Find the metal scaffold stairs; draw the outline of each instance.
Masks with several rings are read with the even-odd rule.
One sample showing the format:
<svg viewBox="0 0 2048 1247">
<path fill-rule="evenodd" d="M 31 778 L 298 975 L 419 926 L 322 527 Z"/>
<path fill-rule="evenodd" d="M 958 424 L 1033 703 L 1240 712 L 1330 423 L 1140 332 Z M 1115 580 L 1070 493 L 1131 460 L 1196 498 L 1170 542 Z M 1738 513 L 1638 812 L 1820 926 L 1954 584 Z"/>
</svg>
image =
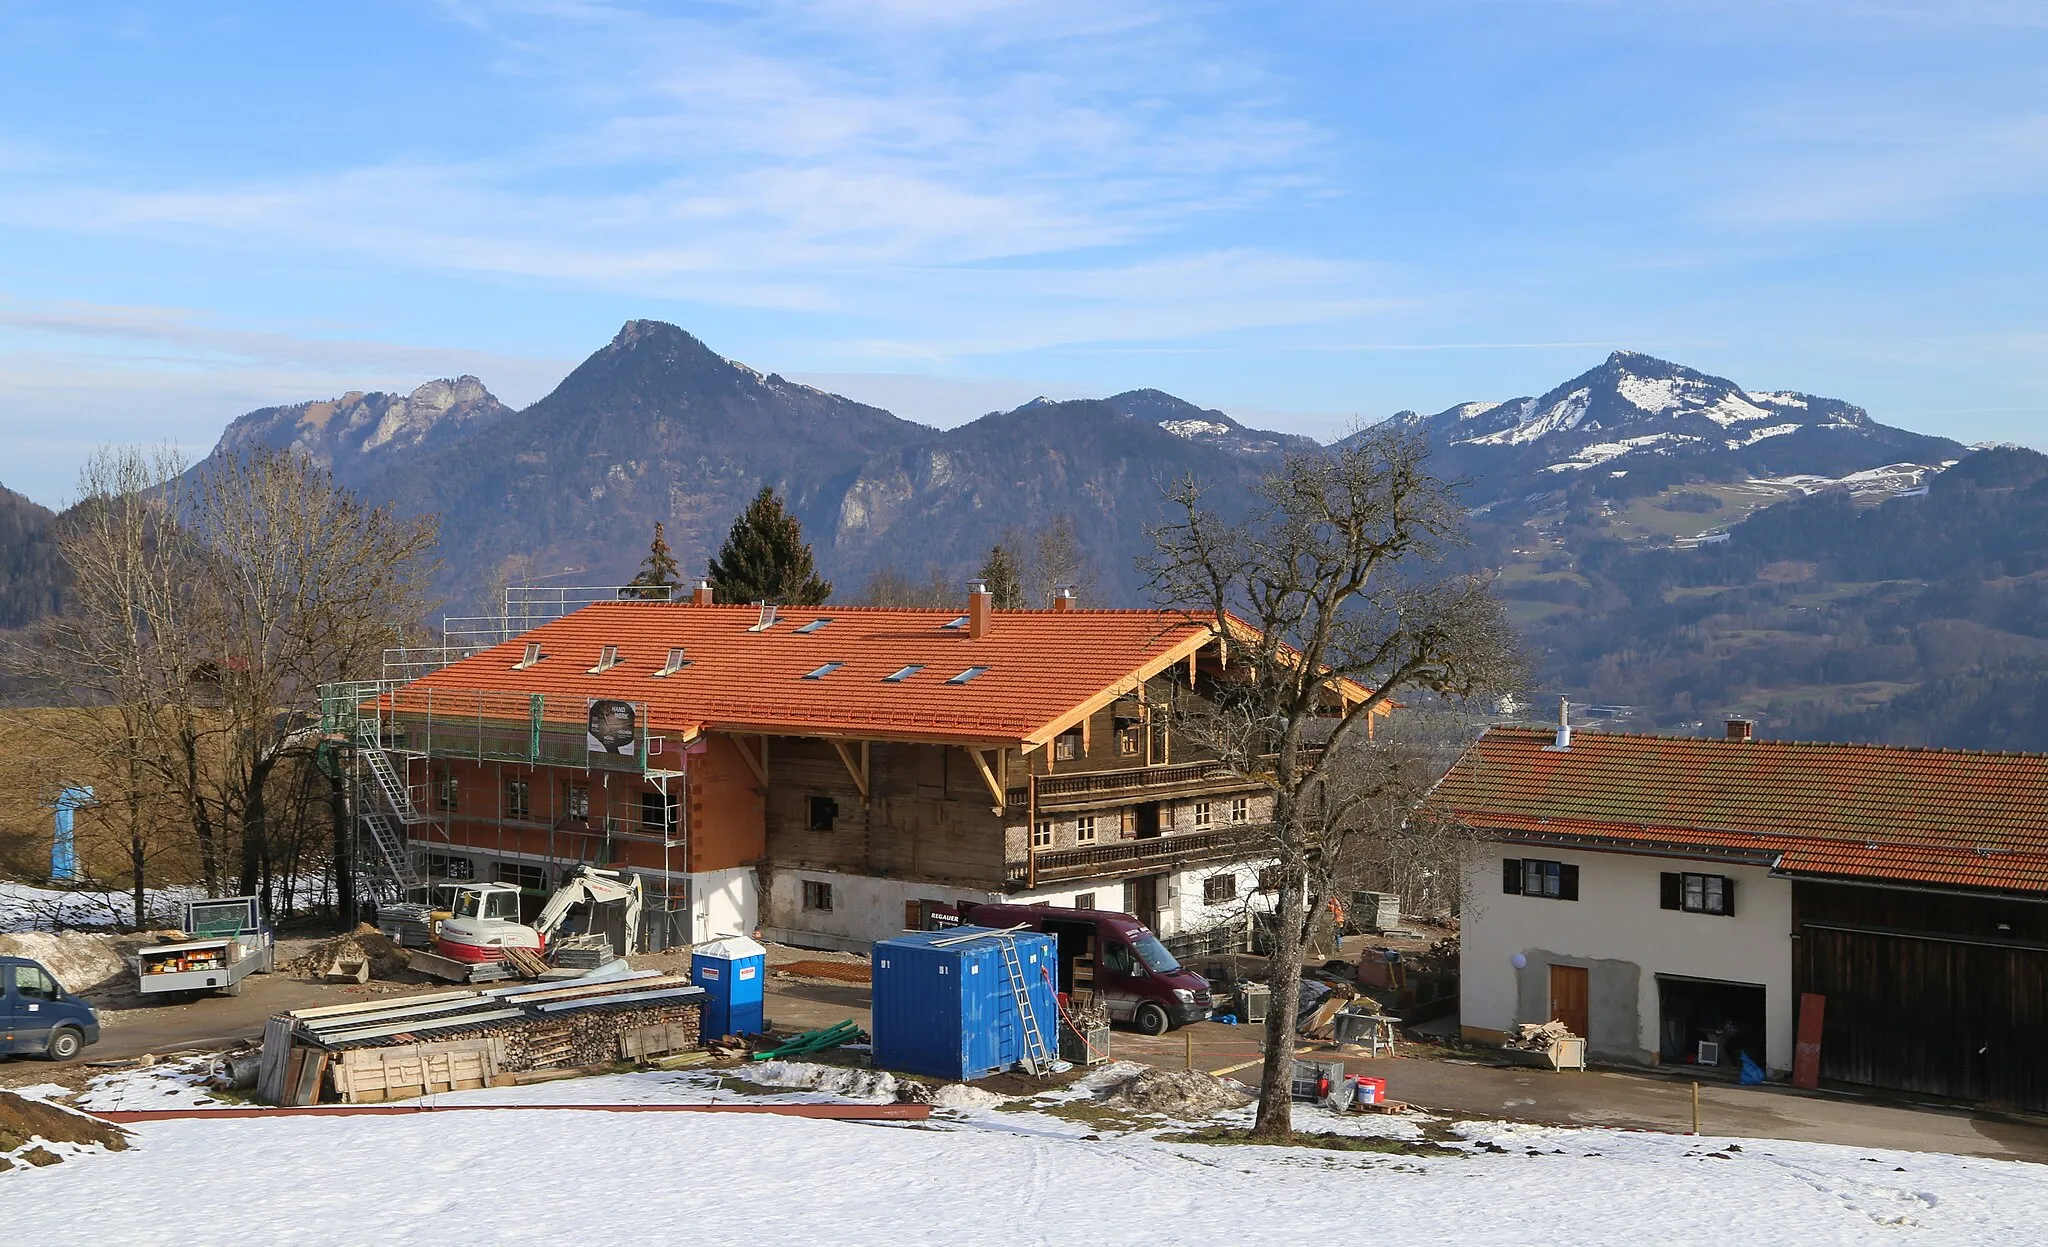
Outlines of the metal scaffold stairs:
<svg viewBox="0 0 2048 1247">
<path fill-rule="evenodd" d="M 1053 1065 L 1053 1058 L 1046 1045 L 1043 1032 L 1030 999 L 1029 987 L 1013 936 L 1003 935 L 998 938 L 1009 986 L 1015 1002 L 1025 1051 L 1024 1064 L 1028 1072 L 1041 1076 L 1050 1072 Z"/>
<path fill-rule="evenodd" d="M 388 752 L 374 744 L 359 745 L 358 752 L 365 761 L 383 794 L 388 806 L 400 824 L 411 825 L 431 821 L 430 816 L 417 808 L 412 801 L 409 790 L 393 764 Z"/>
<path fill-rule="evenodd" d="M 405 838 L 399 827 L 381 812 L 374 810 L 363 810 L 361 821 L 379 852 L 387 872 L 394 880 L 403 896 L 406 889 L 420 885 L 422 881 L 413 867 Z"/>
</svg>

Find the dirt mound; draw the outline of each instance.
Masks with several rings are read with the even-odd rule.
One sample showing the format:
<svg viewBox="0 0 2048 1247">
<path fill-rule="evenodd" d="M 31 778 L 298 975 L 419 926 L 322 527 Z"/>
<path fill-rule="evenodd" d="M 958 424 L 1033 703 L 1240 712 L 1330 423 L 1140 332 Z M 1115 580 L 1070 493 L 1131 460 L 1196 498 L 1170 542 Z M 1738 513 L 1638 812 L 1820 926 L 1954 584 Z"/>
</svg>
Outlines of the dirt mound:
<svg viewBox="0 0 2048 1247">
<path fill-rule="evenodd" d="M 289 973 L 304 977 L 317 976 L 337 961 L 369 960 L 371 977 L 377 979 L 396 979 L 410 970 L 410 952 L 365 922 L 350 932 L 318 943 L 284 966 Z"/>
<path fill-rule="evenodd" d="M 11 1157 L 36 1166 L 55 1162 L 55 1154 L 31 1145 L 37 1141 L 97 1145 L 116 1151 L 126 1149 L 127 1133 L 111 1124 L 40 1101 L 0 1090 L 0 1172 L 13 1167 Z"/>
<path fill-rule="evenodd" d="M 95 933 L 75 932 L 23 932 L 0 936 L 0 954 L 29 958 L 44 964 L 66 989 L 79 994 L 100 994 L 112 989 L 132 987 L 132 970 L 124 955 L 138 945 L 139 940 Z"/>
<path fill-rule="evenodd" d="M 1205 1118 L 1217 1112 L 1244 1106 L 1251 1097 L 1241 1084 L 1192 1070 L 1175 1071 L 1144 1067 L 1128 1079 L 1108 1086 L 1101 1093 L 1101 1102 L 1141 1113 L 1156 1113 L 1179 1119 Z"/>
<path fill-rule="evenodd" d="M 871 980 L 871 967 L 865 963 L 825 961 L 821 960 L 799 960 L 785 963 L 772 967 L 773 973 L 858 984 L 868 984 Z"/>
</svg>

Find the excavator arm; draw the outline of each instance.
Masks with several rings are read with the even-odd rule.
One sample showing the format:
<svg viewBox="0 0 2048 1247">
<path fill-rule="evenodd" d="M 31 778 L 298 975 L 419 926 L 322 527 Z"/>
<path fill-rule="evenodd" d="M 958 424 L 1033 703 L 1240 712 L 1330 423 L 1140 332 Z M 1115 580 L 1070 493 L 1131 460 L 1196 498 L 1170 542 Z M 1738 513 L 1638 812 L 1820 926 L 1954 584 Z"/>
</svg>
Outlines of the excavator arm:
<svg viewBox="0 0 2048 1247">
<path fill-rule="evenodd" d="M 579 866 L 549 900 L 537 918 L 533 928 L 546 940 L 550 940 L 578 902 L 625 902 L 625 934 L 629 949 L 636 944 L 643 902 L 640 876 L 623 877 L 619 872 L 601 870 L 587 866 Z"/>
</svg>

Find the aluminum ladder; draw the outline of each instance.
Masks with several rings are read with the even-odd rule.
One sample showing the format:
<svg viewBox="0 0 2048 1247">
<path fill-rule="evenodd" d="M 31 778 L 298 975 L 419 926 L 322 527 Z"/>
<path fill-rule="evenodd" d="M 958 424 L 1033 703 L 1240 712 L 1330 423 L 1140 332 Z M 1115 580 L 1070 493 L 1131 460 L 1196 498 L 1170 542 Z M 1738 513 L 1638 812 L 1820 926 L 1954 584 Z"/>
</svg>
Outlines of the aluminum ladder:
<svg viewBox="0 0 2048 1247">
<path fill-rule="evenodd" d="M 1004 934 L 997 938 L 1002 954 L 1010 988 L 1015 1002 L 1025 1049 L 1024 1065 L 1029 1073 L 1042 1076 L 1052 1071 L 1053 1059 L 1045 1044 L 1043 1033 L 1030 1000 L 1029 986 L 1013 935 Z"/>
</svg>

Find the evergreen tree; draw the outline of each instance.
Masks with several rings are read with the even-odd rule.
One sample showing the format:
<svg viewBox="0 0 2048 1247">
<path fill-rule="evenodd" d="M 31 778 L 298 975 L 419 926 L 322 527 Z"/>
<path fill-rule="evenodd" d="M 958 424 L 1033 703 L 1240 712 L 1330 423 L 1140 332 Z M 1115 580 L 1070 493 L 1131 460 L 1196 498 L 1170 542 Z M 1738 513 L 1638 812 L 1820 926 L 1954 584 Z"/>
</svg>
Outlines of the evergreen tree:
<svg viewBox="0 0 2048 1247">
<path fill-rule="evenodd" d="M 1000 543 L 992 547 L 979 572 L 993 598 L 993 608 L 1000 610 L 1022 609 L 1026 604 L 1022 573 L 1017 559 L 1006 545 Z"/>
<path fill-rule="evenodd" d="M 656 522 L 649 552 L 638 573 L 621 592 L 621 596 L 655 600 L 675 600 L 680 583 L 678 566 L 665 539 L 663 523 Z"/>
<path fill-rule="evenodd" d="M 738 602 L 765 601 L 781 605 L 812 606 L 826 602 L 833 587 L 817 575 L 811 549 L 803 540 L 799 522 L 787 512 L 771 487 L 765 486 L 735 521 L 720 551 L 710 564 L 710 577 L 723 600 Z"/>
</svg>

